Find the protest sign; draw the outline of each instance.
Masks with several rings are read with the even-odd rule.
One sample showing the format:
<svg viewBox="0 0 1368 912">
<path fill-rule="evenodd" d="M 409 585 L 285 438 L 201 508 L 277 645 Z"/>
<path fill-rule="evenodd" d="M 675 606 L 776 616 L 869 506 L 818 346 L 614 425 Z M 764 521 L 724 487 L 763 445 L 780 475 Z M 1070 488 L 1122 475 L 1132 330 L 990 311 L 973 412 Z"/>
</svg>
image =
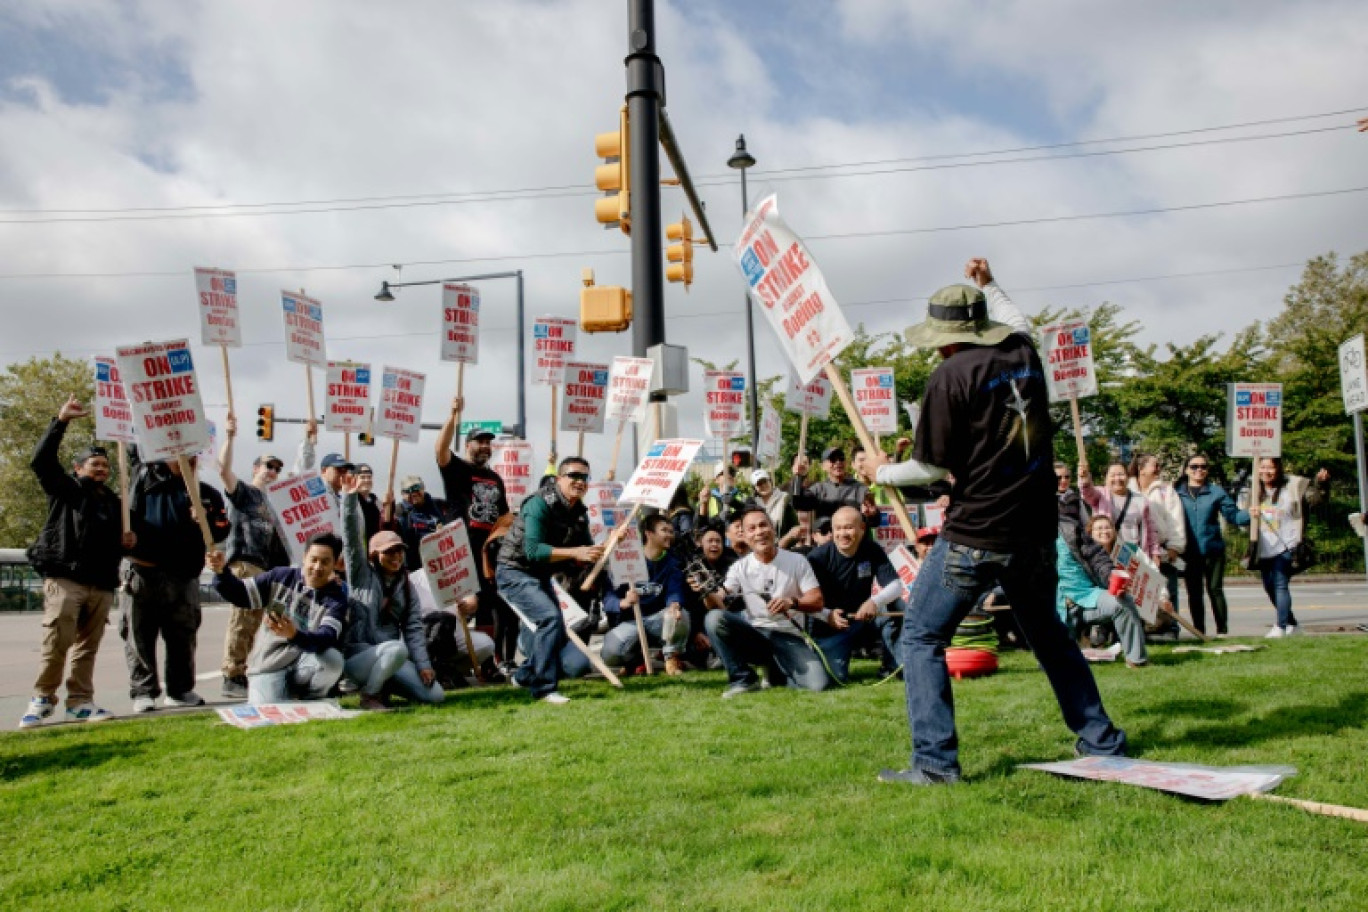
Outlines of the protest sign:
<svg viewBox="0 0 1368 912">
<path fill-rule="evenodd" d="M 824 420 L 829 419 L 832 390 L 829 381 L 820 376 L 805 384 L 795 375 L 791 374 L 789 391 L 785 401 L 788 410 L 809 417 Z"/>
<path fill-rule="evenodd" d="M 241 347 L 241 333 L 238 315 L 237 294 L 235 274 L 227 270 L 211 268 L 194 268 L 201 323 L 202 343 L 207 346 Z"/>
<path fill-rule="evenodd" d="M 1041 353 L 1046 369 L 1046 375 L 1050 401 L 1057 402 L 1095 395 L 1098 390 L 1090 331 L 1087 320 L 1076 320 L 1050 325 L 1041 329 Z"/>
<path fill-rule="evenodd" d="M 303 560 L 307 542 L 315 535 L 326 532 L 340 535 L 341 529 L 337 498 L 315 470 L 282 478 L 268 484 L 266 491 L 267 501 L 276 519 L 281 536 L 290 552 L 293 563 L 298 564 Z"/>
<path fill-rule="evenodd" d="M 591 483 L 587 486 L 583 501 L 587 509 L 591 536 L 596 543 L 602 543 L 613 527 L 605 517 L 605 511 L 613 509 L 618 504 L 623 488 L 622 483 L 609 481 Z"/>
<path fill-rule="evenodd" d="M 331 432 L 352 433 L 365 433 L 369 426 L 369 405 L 371 386 L 371 372 L 369 364 L 328 360 L 326 374 L 325 429 Z"/>
<path fill-rule="evenodd" d="M 188 341 L 182 339 L 163 343 L 147 343 L 117 349 L 117 366 L 132 408 L 134 430 L 142 459 L 147 462 L 195 455 L 210 444 L 207 425 Z"/>
<path fill-rule="evenodd" d="M 298 724 L 311 721 L 349 719 L 363 714 L 356 710 L 343 710 L 332 700 L 295 702 L 248 705 L 248 704 L 217 708 L 217 712 L 221 721 L 241 729 L 253 729 L 288 724 Z"/>
<path fill-rule="evenodd" d="M 899 547 L 906 547 L 912 545 L 905 532 L 897 520 L 896 514 L 891 507 L 881 506 L 879 510 L 880 516 L 879 525 L 872 529 L 874 540 L 888 553 Z M 917 524 L 917 508 L 909 505 L 908 509 L 914 528 Z"/>
<path fill-rule="evenodd" d="M 533 492 L 533 478 L 532 467 L 533 453 L 531 444 L 522 440 L 497 440 L 492 443 L 492 451 L 489 466 L 503 480 L 508 503 L 515 513 L 523 500 Z"/>
<path fill-rule="evenodd" d="M 733 371 L 705 370 L 704 381 L 705 413 L 705 425 L 709 436 L 727 441 L 745 429 L 744 404 L 745 400 L 746 380 L 744 373 Z"/>
<path fill-rule="evenodd" d="M 779 216 L 776 195 L 769 195 L 747 217 L 747 223 L 733 248 L 733 255 L 746 281 L 750 293 L 775 331 L 786 354 L 803 382 L 809 382 L 853 340 L 853 334 L 819 270 L 811 259 L 804 244 Z"/>
<path fill-rule="evenodd" d="M 906 590 L 905 594 L 910 595 L 912 587 L 920 570 L 920 562 L 906 546 L 898 546 L 888 553 L 889 558 Z"/>
<path fill-rule="evenodd" d="M 282 291 L 281 295 L 286 335 L 286 357 L 290 361 L 320 368 L 326 367 L 325 345 L 322 308 L 319 302 L 299 292 Z"/>
<path fill-rule="evenodd" d="M 399 368 L 384 366 L 382 376 L 382 388 L 375 423 L 375 434 L 399 441 L 416 442 L 420 439 L 422 403 L 425 383 L 425 374 Z"/>
<path fill-rule="evenodd" d="M 117 364 L 112 357 L 95 357 L 94 405 L 95 439 L 132 443 L 136 442 L 133 427 L 133 415 Z"/>
<path fill-rule="evenodd" d="M 478 362 L 480 301 L 478 290 L 463 284 L 447 283 L 443 285 L 442 306 L 443 313 L 442 322 L 443 328 L 440 358 L 444 361 L 474 364 Z"/>
<path fill-rule="evenodd" d="M 1368 363 L 1365 359 L 1365 336 L 1361 333 L 1340 344 L 1338 349 L 1342 396 L 1346 414 L 1352 415 L 1368 407 Z"/>
<path fill-rule="evenodd" d="M 638 528 L 628 510 L 617 506 L 624 485 L 614 482 L 596 482 L 588 486 L 584 500 L 588 513 L 591 535 L 596 544 L 606 544 L 620 524 L 627 522 L 631 524 L 630 534 L 619 535 L 609 556 L 609 571 L 615 584 L 645 582 L 650 580 Z"/>
<path fill-rule="evenodd" d="M 923 504 L 921 508 L 922 522 L 922 528 L 932 528 L 939 529 L 944 525 L 945 517 L 945 509 L 934 502 Z"/>
<path fill-rule="evenodd" d="M 626 484 L 619 501 L 668 510 L 674 492 L 688 471 L 703 444 L 703 440 L 691 439 L 667 439 L 656 441 L 650 448 Z"/>
<path fill-rule="evenodd" d="M 605 364 L 588 363 L 568 361 L 565 365 L 565 384 L 560 417 L 562 430 L 586 433 L 602 433 L 604 426 L 605 404 L 609 381 L 609 366 Z"/>
<path fill-rule="evenodd" d="M 889 367 L 880 367 L 851 370 L 851 384 L 853 396 L 861 417 L 869 431 L 876 435 L 896 433 L 898 426 L 897 403 L 893 368 Z"/>
<path fill-rule="evenodd" d="M 1233 458 L 1252 458 L 1277 457 L 1281 455 L 1282 421 L 1282 385 L 1278 383 L 1238 383 L 1229 384 L 1227 420 L 1227 453 Z"/>
<path fill-rule="evenodd" d="M 1131 578 L 1127 591 L 1136 605 L 1139 614 L 1146 623 L 1152 625 L 1157 624 L 1157 616 L 1167 591 L 1166 582 L 1159 569 L 1148 556 L 1131 543 L 1122 547 L 1122 565 Z"/>
<path fill-rule="evenodd" d="M 769 402 L 763 406 L 759 434 L 759 438 L 756 456 L 756 463 L 760 466 L 768 465 L 772 466 L 776 464 L 778 460 L 782 443 L 782 422 L 780 414 Z"/>
<path fill-rule="evenodd" d="M 1139 760 L 1130 758 L 1093 756 L 1077 760 L 1044 763 L 1022 764 L 1022 768 L 1047 772 L 1069 777 L 1129 784 L 1208 801 L 1223 801 L 1243 795 L 1267 791 L 1274 788 L 1295 771 L 1290 768 L 1213 767 Z"/>
<path fill-rule="evenodd" d="M 218 460 L 219 443 L 217 433 L 217 426 L 215 422 L 207 419 L 206 424 L 209 439 L 206 447 L 197 454 L 197 469 L 210 477 L 218 477 L 220 468 Z"/>
<path fill-rule="evenodd" d="M 576 355 L 577 322 L 571 319 L 544 316 L 535 318 L 533 329 L 534 341 L 534 359 L 532 373 L 533 384 L 547 385 L 557 388 L 564 384 L 565 363 Z"/>
<path fill-rule="evenodd" d="M 611 421 L 629 421 L 639 423 L 645 419 L 654 362 L 649 358 L 638 358 L 618 355 L 613 361 L 610 372 L 607 405 L 607 419 Z"/>
<path fill-rule="evenodd" d="M 437 606 L 444 609 L 455 605 L 467 597 L 480 592 L 480 582 L 464 522 L 458 517 L 438 530 L 422 538 L 420 542 L 420 556 L 431 594 Z"/>
</svg>

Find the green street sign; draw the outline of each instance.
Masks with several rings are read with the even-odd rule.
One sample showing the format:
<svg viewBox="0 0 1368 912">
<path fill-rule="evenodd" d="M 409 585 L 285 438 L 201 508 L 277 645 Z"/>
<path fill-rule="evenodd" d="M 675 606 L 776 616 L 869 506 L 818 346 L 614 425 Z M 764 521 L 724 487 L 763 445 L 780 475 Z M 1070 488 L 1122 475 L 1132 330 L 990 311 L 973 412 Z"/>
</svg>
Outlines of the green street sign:
<svg viewBox="0 0 1368 912">
<path fill-rule="evenodd" d="M 498 435 L 502 433 L 502 422 L 499 420 L 490 420 L 486 421 L 462 421 L 460 425 L 460 435 L 464 438 L 474 431 L 486 431 L 493 434 Z"/>
</svg>

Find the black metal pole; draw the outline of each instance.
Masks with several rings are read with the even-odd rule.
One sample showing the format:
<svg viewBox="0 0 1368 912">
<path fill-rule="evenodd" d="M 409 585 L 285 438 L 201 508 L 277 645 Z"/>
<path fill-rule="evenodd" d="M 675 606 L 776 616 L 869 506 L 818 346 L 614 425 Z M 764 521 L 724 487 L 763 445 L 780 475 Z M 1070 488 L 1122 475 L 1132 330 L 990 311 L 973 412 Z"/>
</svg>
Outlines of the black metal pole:
<svg viewBox="0 0 1368 912">
<path fill-rule="evenodd" d="M 517 292 L 517 327 L 518 343 L 517 360 L 518 384 L 517 409 L 520 436 L 525 440 L 527 436 L 526 413 L 526 395 L 525 352 L 526 343 L 524 295 L 524 278 L 522 270 L 516 270 Z"/>
<path fill-rule="evenodd" d="M 645 357 L 650 347 L 665 342 L 663 298 L 664 290 L 664 271 L 662 247 L 659 146 L 659 119 L 663 90 L 663 72 L 655 50 L 654 0 L 628 0 L 629 28 L 629 53 L 625 60 L 630 134 L 630 198 L 633 318 L 633 351 L 635 356 Z"/>
<path fill-rule="evenodd" d="M 747 385 L 751 418 L 752 464 L 759 465 L 756 461 L 759 444 L 759 423 L 757 379 L 753 311 L 753 305 L 747 292 L 745 296 L 745 307 L 748 362 L 748 372 Z M 741 186 L 743 217 L 748 211 L 748 199 L 746 169 L 741 168 Z"/>
</svg>

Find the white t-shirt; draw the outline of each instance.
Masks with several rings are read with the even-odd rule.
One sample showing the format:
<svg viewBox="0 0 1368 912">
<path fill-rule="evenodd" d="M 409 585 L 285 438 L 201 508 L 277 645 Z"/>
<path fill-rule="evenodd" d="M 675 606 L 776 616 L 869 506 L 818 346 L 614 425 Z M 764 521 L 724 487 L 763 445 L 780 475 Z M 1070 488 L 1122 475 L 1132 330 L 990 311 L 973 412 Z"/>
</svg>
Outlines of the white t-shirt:
<svg viewBox="0 0 1368 912">
<path fill-rule="evenodd" d="M 783 615 L 770 615 L 766 607 L 773 598 L 783 597 L 798 600 L 802 595 L 821 587 L 810 564 L 803 556 L 781 549 L 770 563 L 764 563 L 753 553 L 732 565 L 728 572 L 724 586 L 728 593 L 742 595 L 744 600 L 744 614 L 753 626 L 799 635 L 799 631 L 795 624 L 802 624 L 803 614 L 796 609 L 791 612 L 793 620 Z"/>
</svg>

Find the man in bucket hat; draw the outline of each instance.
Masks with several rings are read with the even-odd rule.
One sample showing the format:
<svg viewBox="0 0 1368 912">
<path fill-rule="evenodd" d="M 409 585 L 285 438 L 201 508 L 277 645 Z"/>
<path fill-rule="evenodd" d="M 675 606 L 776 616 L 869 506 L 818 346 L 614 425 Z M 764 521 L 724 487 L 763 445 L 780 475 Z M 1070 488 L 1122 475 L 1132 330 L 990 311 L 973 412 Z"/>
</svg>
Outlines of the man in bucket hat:
<svg viewBox="0 0 1368 912">
<path fill-rule="evenodd" d="M 961 777 L 953 703 L 944 653 L 956 628 L 984 592 L 1001 584 L 1024 632 L 1050 682 L 1067 724 L 1079 736 L 1074 749 L 1081 755 L 1124 755 L 1127 738 L 1108 718 L 1089 667 L 1055 611 L 1057 510 L 1052 428 L 1044 371 L 1030 334 L 1030 324 L 994 280 L 986 259 L 968 262 L 964 274 L 978 286 L 956 285 L 941 289 L 929 299 L 927 320 L 906 330 L 907 340 L 918 347 L 937 349 L 944 359 L 929 378 L 910 460 L 893 466 L 882 452 L 870 454 L 866 469 L 878 483 L 888 485 L 925 484 L 952 475 L 955 483 L 940 536 L 926 556 L 909 597 L 901 641 L 913 751 L 908 770 L 880 772 L 881 781 L 928 785 L 953 783 Z"/>
</svg>

